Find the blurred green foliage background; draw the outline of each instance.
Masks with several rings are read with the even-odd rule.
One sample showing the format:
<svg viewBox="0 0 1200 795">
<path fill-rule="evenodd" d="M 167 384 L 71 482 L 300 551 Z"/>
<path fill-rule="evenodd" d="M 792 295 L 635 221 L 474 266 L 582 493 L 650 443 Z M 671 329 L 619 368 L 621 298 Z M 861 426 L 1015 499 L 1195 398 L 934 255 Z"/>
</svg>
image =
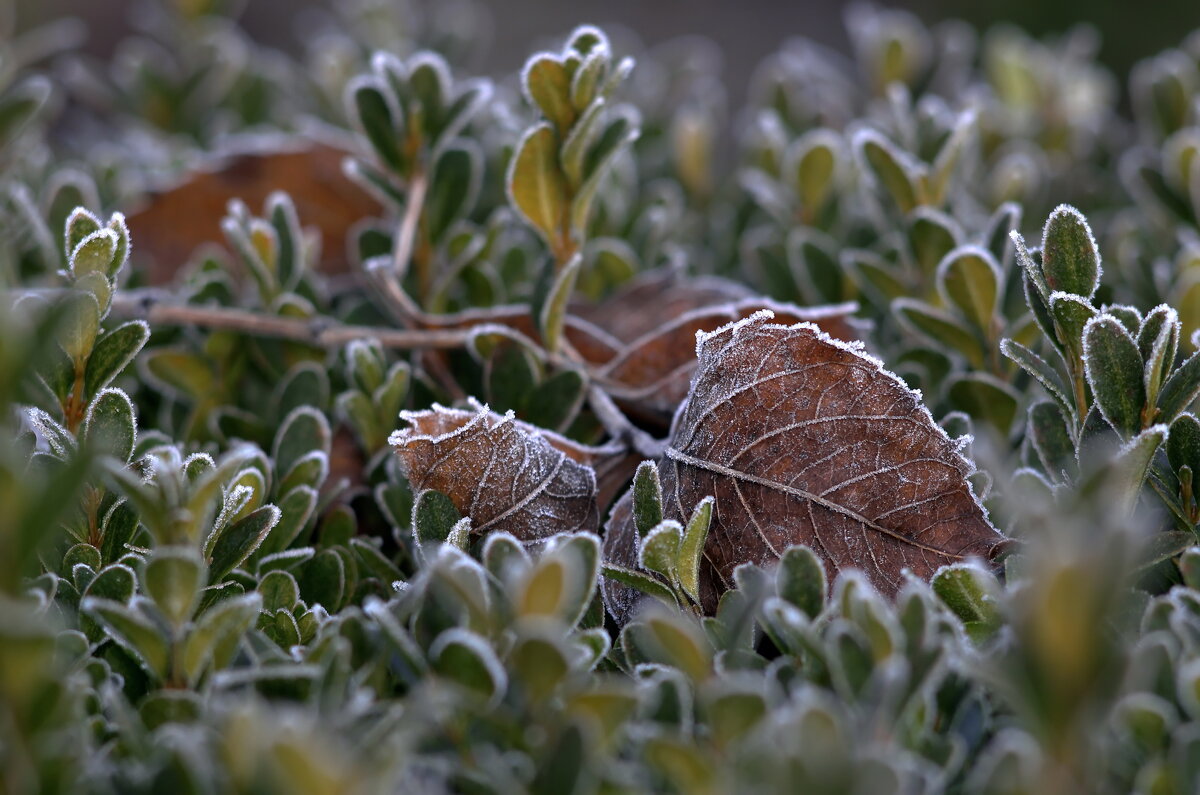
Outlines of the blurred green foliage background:
<svg viewBox="0 0 1200 795">
<path fill-rule="evenodd" d="M 736 107 L 743 98 L 743 91 L 756 64 L 788 37 L 802 35 L 845 51 L 848 45 L 842 18 L 848 0 L 485 0 L 492 19 L 460 18 L 462 25 L 487 29 L 492 46 L 477 55 L 479 70 L 509 72 L 518 69 L 530 49 L 586 20 L 612 30 L 624 28 L 652 44 L 688 33 L 713 39 L 725 57 L 726 86 Z M 1200 25 L 1200 3 L 1195 0 L 1098 0 L 898 0 L 880 5 L 910 10 L 927 23 L 960 18 L 979 30 L 1000 22 L 1012 23 L 1039 37 L 1056 35 L 1078 23 L 1090 24 L 1100 35 L 1099 59 L 1117 74 L 1126 74 L 1135 61 L 1176 44 L 1184 34 Z M 89 40 L 85 49 L 107 55 L 115 42 L 128 33 L 140 0 L 0 0 L 0 6 L 15 2 L 24 27 L 64 16 L 76 16 L 88 22 Z M 258 41 L 290 50 L 332 0 L 246 0 L 242 22 Z M 455 14 L 457 3 L 445 2 L 444 13 Z"/>
</svg>

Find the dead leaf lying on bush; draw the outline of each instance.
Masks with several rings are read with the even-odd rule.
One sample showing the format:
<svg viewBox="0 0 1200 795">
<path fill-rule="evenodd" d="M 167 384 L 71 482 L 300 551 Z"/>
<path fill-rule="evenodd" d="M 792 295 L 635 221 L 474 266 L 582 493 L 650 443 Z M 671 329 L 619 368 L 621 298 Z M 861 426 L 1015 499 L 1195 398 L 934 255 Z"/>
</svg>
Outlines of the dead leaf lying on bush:
<svg viewBox="0 0 1200 795">
<path fill-rule="evenodd" d="M 714 277 L 686 279 L 667 269 L 646 273 L 598 304 L 573 306 L 563 329 L 566 340 L 588 366 L 594 380 L 629 413 L 651 424 L 661 424 L 663 431 L 685 396 L 696 365 L 695 333 L 710 331 L 764 309 L 772 310 L 780 323 L 813 322 L 830 336 L 847 342 L 860 338 L 852 319 L 858 305 L 851 303 L 805 308 L 757 296 L 741 285 Z M 439 316 L 427 315 L 421 324 L 431 328 L 470 328 L 496 324 L 518 332 L 536 342 L 540 339 L 527 306 L 506 306 Z"/>
<path fill-rule="evenodd" d="M 915 392 L 856 347 L 834 341 L 811 324 L 781 326 L 765 311 L 701 337 L 697 344 L 699 363 L 687 401 L 674 421 L 667 451 L 659 465 L 666 518 L 685 521 L 696 504 L 711 494 L 716 501 L 701 569 L 700 592 L 703 609 L 711 613 L 739 563 L 770 564 L 789 544 L 806 543 L 824 557 L 833 574 L 844 567 L 860 567 L 879 590 L 892 595 L 902 586 L 904 569 L 927 580 L 940 566 L 972 556 L 992 558 L 1005 540 L 989 521 L 965 478 L 973 468 L 920 402 Z M 637 536 L 627 496 L 614 510 L 605 537 L 605 554 L 610 563 L 636 567 Z M 634 593 L 611 581 L 605 584 L 606 601 L 618 619 L 629 615 Z"/>
<path fill-rule="evenodd" d="M 729 304 L 694 309 L 666 322 L 634 341 L 596 374 L 598 383 L 628 411 L 641 417 L 656 417 L 667 423 L 687 394 L 690 381 L 697 364 L 694 345 L 697 332 L 709 332 L 733 321 L 739 320 L 765 309 L 772 310 L 781 323 L 812 322 L 836 340 L 850 341 L 859 338 L 849 320 L 858 307 L 854 303 L 804 308 L 756 297 Z"/>
<path fill-rule="evenodd" d="M 754 291 L 739 282 L 712 276 L 688 277 L 675 268 L 664 267 L 642 272 L 619 287 L 603 300 L 598 302 L 575 301 L 570 309 L 574 316 L 603 328 L 617 340 L 629 344 L 661 327 L 665 323 L 698 309 L 756 298 Z M 688 350 L 694 346 L 689 341 Z"/>
<path fill-rule="evenodd" d="M 261 207 L 271 192 L 282 191 L 289 193 L 303 222 L 313 226 L 321 233 L 321 268 L 327 272 L 347 271 L 346 237 L 351 226 L 363 218 L 379 215 L 380 205 L 342 173 L 342 162 L 348 152 L 325 143 L 288 144 L 286 140 L 273 148 L 233 153 L 217 159 L 210 167 L 187 174 L 177 185 L 152 194 L 127 214 L 127 222 L 136 245 L 133 257 L 145 266 L 151 284 L 168 284 L 202 244 L 223 241 L 220 225 L 230 199 L 240 199 L 253 208 Z"/>
<path fill-rule="evenodd" d="M 598 526 L 597 479 L 611 492 L 629 479 L 628 453 L 621 446 L 587 447 L 514 419 L 511 415 L 503 417 L 476 403 L 473 410 L 451 409 L 435 405 L 434 409 L 400 414 L 409 426 L 395 432 L 391 438 L 415 493 L 431 488 L 447 495 L 461 514 L 471 518 L 473 532 L 507 531 L 522 541 L 537 541 L 559 532 L 596 531 Z"/>
</svg>

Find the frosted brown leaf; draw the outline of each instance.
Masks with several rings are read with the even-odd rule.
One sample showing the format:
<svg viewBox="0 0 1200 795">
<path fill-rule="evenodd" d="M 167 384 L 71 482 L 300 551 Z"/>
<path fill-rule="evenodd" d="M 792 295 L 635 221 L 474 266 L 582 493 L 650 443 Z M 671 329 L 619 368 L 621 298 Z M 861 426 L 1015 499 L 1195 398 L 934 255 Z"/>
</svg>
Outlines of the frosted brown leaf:
<svg viewBox="0 0 1200 795">
<path fill-rule="evenodd" d="M 824 557 L 833 575 L 843 567 L 859 567 L 882 593 L 894 594 L 902 584 L 904 569 L 927 579 L 941 566 L 972 556 L 992 558 L 1006 540 L 991 524 L 966 479 L 973 468 L 906 385 L 855 346 L 835 341 L 811 324 L 777 325 L 766 312 L 697 337 L 698 366 L 687 401 L 674 420 L 667 451 L 659 465 L 666 517 L 685 522 L 698 501 L 711 494 L 716 501 L 701 570 L 700 593 L 703 608 L 711 614 L 721 593 L 731 585 L 733 569 L 741 563 L 771 564 L 790 544 L 806 543 Z M 614 508 L 605 536 L 605 557 L 625 567 L 636 561 L 636 535 L 627 498 Z M 606 581 L 606 601 L 619 620 L 627 617 L 632 601 L 629 590 Z"/>
<path fill-rule="evenodd" d="M 471 517 L 473 533 L 507 532 L 524 541 L 536 541 L 560 532 L 597 531 L 598 521 L 596 470 L 603 476 L 627 457 L 621 446 L 587 447 L 475 404 L 472 410 L 451 409 L 435 405 L 434 409 L 400 414 L 409 426 L 395 432 L 389 440 L 400 456 L 415 493 L 432 488 L 447 495 L 462 515 Z"/>
</svg>

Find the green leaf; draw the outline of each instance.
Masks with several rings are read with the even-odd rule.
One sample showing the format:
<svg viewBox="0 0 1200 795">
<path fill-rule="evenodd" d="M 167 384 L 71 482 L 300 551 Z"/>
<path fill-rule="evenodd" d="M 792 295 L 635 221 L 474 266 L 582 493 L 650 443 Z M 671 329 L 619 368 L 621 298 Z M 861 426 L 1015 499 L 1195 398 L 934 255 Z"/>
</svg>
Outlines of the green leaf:
<svg viewBox="0 0 1200 795">
<path fill-rule="evenodd" d="M 935 278 L 939 265 L 959 243 L 962 235 L 957 223 L 949 216 L 932 208 L 922 207 L 912 212 L 908 221 L 908 242 L 914 258 L 922 274 L 931 279 Z"/>
<path fill-rule="evenodd" d="M 1049 311 L 1052 321 L 1055 337 L 1073 361 L 1082 363 L 1084 351 L 1083 331 L 1088 321 L 1097 315 L 1095 308 L 1083 297 L 1071 293 L 1055 292 L 1050 295 Z"/>
<path fill-rule="evenodd" d="M 509 666 L 518 680 L 535 703 L 542 703 L 552 695 L 569 672 L 570 666 L 565 652 L 557 638 L 549 637 L 525 636 L 518 639 L 508 657 Z"/>
<path fill-rule="evenodd" d="M 347 380 L 361 391 L 368 395 L 383 384 L 385 362 L 383 352 L 378 342 L 374 340 L 361 339 L 352 341 L 345 347 L 345 356 L 347 364 Z"/>
<path fill-rule="evenodd" d="M 1029 431 L 1032 442 L 1045 471 L 1056 483 L 1068 480 L 1067 473 L 1074 471 L 1076 452 L 1068 421 L 1058 405 L 1048 401 L 1040 401 L 1030 406 L 1028 418 Z"/>
<path fill-rule="evenodd" d="M 85 394 L 90 397 L 111 383 L 133 359 L 143 347 L 150 337 L 150 329 L 146 321 L 134 320 L 123 324 L 103 334 L 98 338 L 87 363 L 84 382 Z"/>
<path fill-rule="evenodd" d="M 570 212 L 571 227 L 581 239 L 586 235 L 592 206 L 603 179 L 607 176 L 616 157 L 640 136 L 640 120 L 632 108 L 623 106 L 612 113 L 613 117 L 588 150 L 583 167 L 583 182 L 574 197 Z"/>
<path fill-rule="evenodd" d="M 147 561 L 142 577 L 145 592 L 174 625 L 178 626 L 191 617 L 198 603 L 201 590 L 206 585 L 206 573 L 203 562 L 193 549 L 179 547 L 163 547 L 155 550 Z"/>
<path fill-rule="evenodd" d="M 222 580 L 227 574 L 244 561 L 259 547 L 280 519 L 280 509 L 273 505 L 265 505 L 222 530 L 211 546 L 210 577 L 215 582 Z"/>
<path fill-rule="evenodd" d="M 114 641 L 126 649 L 151 676 L 160 681 L 167 677 L 169 662 L 169 642 L 161 630 L 139 611 L 113 600 L 89 596 L 82 601 L 81 609 L 104 627 Z"/>
<path fill-rule="evenodd" d="M 697 504 L 685 528 L 679 548 L 677 568 L 678 582 L 688 596 L 695 602 L 699 603 L 699 570 L 709 530 L 714 502 L 714 497 L 706 497 Z"/>
<path fill-rule="evenodd" d="M 675 582 L 677 577 L 677 562 L 679 558 L 682 539 L 682 528 L 679 523 L 673 520 L 664 520 L 648 532 L 641 540 L 638 551 L 640 567 L 645 570 L 657 573 L 665 577 L 668 582 Z"/>
<path fill-rule="evenodd" d="M 386 433 L 381 426 L 370 398 L 359 390 L 351 390 L 338 394 L 336 401 L 337 408 L 340 414 L 352 427 L 364 449 L 373 450 L 386 441 Z"/>
<path fill-rule="evenodd" d="M 332 442 L 332 435 L 328 420 L 322 412 L 310 406 L 302 406 L 294 410 L 283 420 L 275 437 L 272 455 L 277 473 L 287 474 L 302 457 L 316 450 L 329 454 Z"/>
<path fill-rule="evenodd" d="M 872 130 L 863 130 L 854 138 L 854 146 L 864 169 L 870 173 L 876 182 L 890 197 L 901 214 L 906 214 L 912 211 L 918 204 L 914 177 L 906 156 L 882 135 Z"/>
<path fill-rule="evenodd" d="M 1173 471 L 1179 472 L 1185 466 L 1190 467 L 1193 473 L 1200 473 L 1200 419 L 1188 412 L 1178 416 L 1170 425 L 1166 448 L 1168 461 Z"/>
<path fill-rule="evenodd" d="M 605 48 L 598 48 L 589 53 L 572 75 L 569 94 L 573 109 L 579 113 L 583 113 L 597 97 L 597 91 L 600 81 L 607 70 L 610 63 L 610 55 Z"/>
<path fill-rule="evenodd" d="M 89 292 L 71 291 L 63 301 L 65 308 L 63 323 L 59 326 L 58 340 L 61 347 L 77 368 L 84 366 L 95 344 L 100 324 L 100 308 L 95 296 Z"/>
<path fill-rule="evenodd" d="M 1185 585 L 1194 590 L 1200 590 L 1200 547 L 1193 546 L 1183 553 L 1178 563 L 1179 568 Z"/>
<path fill-rule="evenodd" d="M 1170 422 L 1182 412 L 1188 409 L 1200 396 L 1200 352 L 1197 352 L 1175 369 L 1163 384 L 1158 401 L 1158 419 L 1163 422 Z"/>
<path fill-rule="evenodd" d="M 1100 281 L 1101 269 L 1100 255 L 1094 238 L 1085 218 L 1078 210 L 1068 205 L 1060 205 L 1050 215 L 1043 230 L 1042 253 L 1042 270 L 1047 285 L 1051 291 L 1061 291 L 1071 293 L 1090 299 L 1095 293 Z"/>
<path fill-rule="evenodd" d="M 1083 334 L 1085 373 L 1096 403 L 1106 420 L 1125 437 L 1132 436 L 1142 428 L 1146 398 L 1142 359 L 1137 344 L 1119 320 L 1107 314 L 1101 314 L 1087 322 Z"/>
<path fill-rule="evenodd" d="M 583 111 L 581 115 L 563 141 L 559 156 L 560 164 L 571 188 L 578 189 L 585 179 L 584 169 L 589 149 L 596 139 L 601 121 L 605 118 L 607 104 L 603 99 L 599 99 Z"/>
<path fill-rule="evenodd" d="M 543 342 L 546 350 L 552 353 L 557 352 L 561 341 L 569 303 L 581 268 L 582 258 L 577 252 L 561 269 L 556 276 L 539 313 L 539 325 Z"/>
<path fill-rule="evenodd" d="M 184 672 L 190 684 L 196 684 L 208 669 L 221 670 L 229 664 L 243 636 L 252 626 L 262 606 L 259 594 L 252 593 L 239 596 L 233 596 L 224 599 L 202 613 L 195 626 L 189 633 L 183 647 L 182 662 Z"/>
<path fill-rule="evenodd" d="M 400 147 L 401 137 L 399 131 L 401 126 L 394 117 L 392 109 L 381 85 L 367 78 L 358 78 L 347 85 L 348 114 L 357 124 L 382 162 L 393 172 L 403 172 L 404 156 Z"/>
<path fill-rule="evenodd" d="M 122 564 L 112 564 L 100 570 L 83 591 L 81 595 L 85 597 L 92 596 L 124 604 L 129 602 L 134 596 L 136 591 L 136 577 L 132 569 Z"/>
<path fill-rule="evenodd" d="M 1073 403 L 1058 371 L 1037 354 L 1028 348 L 1013 340 L 1007 338 L 1000 341 L 1000 349 L 1003 354 L 1018 365 L 1042 385 L 1074 422 L 1076 418 Z"/>
<path fill-rule="evenodd" d="M 26 79 L 18 85 L 11 88 L 6 85 L 6 91 L 0 103 L 0 146 L 6 145 L 15 138 L 31 119 L 35 117 L 52 93 L 51 82 L 44 77 L 35 75 Z M 10 64 L 6 84 L 13 74 Z M 17 41 L 12 41 L 10 46 L 16 45 Z"/>
<path fill-rule="evenodd" d="M 941 600 L 962 622 L 969 635 L 976 641 L 984 640 L 993 635 L 1002 625 L 1000 606 L 1001 587 L 994 576 L 980 568 L 969 564 L 956 564 L 941 568 L 935 575 L 932 582 L 933 590 Z"/>
<path fill-rule="evenodd" d="M 507 675 L 504 668 L 488 643 L 481 636 L 462 628 L 451 628 L 437 636 L 430 648 L 429 655 L 434 671 L 441 677 L 483 697 L 490 704 L 497 703 L 507 689 Z"/>
<path fill-rule="evenodd" d="M 413 506 L 412 524 L 415 538 L 422 542 L 445 542 L 453 528 L 462 516 L 448 496 L 435 490 L 427 489 L 419 494 Z"/>
<path fill-rule="evenodd" d="M 126 553 L 125 544 L 132 542 L 138 527 L 139 519 L 138 514 L 124 499 L 108 510 L 101 521 L 101 552 L 104 563 L 113 563 Z"/>
<path fill-rule="evenodd" d="M 827 592 L 827 580 L 824 566 L 820 558 L 807 546 L 793 545 L 786 549 L 780 559 L 775 578 L 777 592 L 780 597 L 798 608 L 810 618 L 815 618 L 823 610 Z"/>
<path fill-rule="evenodd" d="M 1104 494 L 1120 513 L 1127 515 L 1133 511 L 1154 456 L 1167 436 L 1168 428 L 1164 425 L 1155 425 L 1139 433 L 1118 451 L 1107 466 L 1097 471 L 1081 489 L 1086 494 Z"/>
<path fill-rule="evenodd" d="M 511 576 L 525 572 L 530 564 L 529 554 L 518 540 L 507 532 L 500 531 L 488 534 L 483 550 L 482 558 L 486 569 L 501 582 L 507 582 Z"/>
<path fill-rule="evenodd" d="M 1191 546 L 1195 541 L 1195 535 L 1188 531 L 1167 531 L 1155 533 L 1144 541 L 1135 563 L 1135 568 L 1141 571 L 1150 569 L 1165 561 L 1175 558 Z"/>
<path fill-rule="evenodd" d="M 156 348 L 146 353 L 140 360 L 146 379 L 156 386 L 195 401 L 211 398 L 215 391 L 216 379 L 211 362 L 203 356 L 185 351 L 166 348 Z"/>
<path fill-rule="evenodd" d="M 999 432 L 1007 434 L 1015 418 L 1019 402 L 1019 397 L 1013 388 L 1006 383 L 986 373 L 967 373 L 952 380 L 947 390 L 947 396 L 951 405 L 956 409 L 963 411 L 976 419 L 990 422 Z"/>
<path fill-rule="evenodd" d="M 356 554 L 363 568 L 386 585 L 405 579 L 403 574 L 394 562 L 382 553 L 378 545 L 370 542 L 381 540 L 356 537 L 351 539 L 349 546 Z"/>
<path fill-rule="evenodd" d="M 334 551 L 326 549 L 320 552 L 300 568 L 298 579 L 301 594 L 307 604 L 312 605 L 320 604 L 331 613 L 336 612 L 344 602 L 347 576 L 342 557 Z"/>
<path fill-rule="evenodd" d="M 318 493 L 312 486 L 305 484 L 293 486 L 289 486 L 284 495 L 277 503 L 280 513 L 280 520 L 270 532 L 257 551 L 257 556 L 261 558 L 288 548 L 297 539 L 308 524 L 315 511 L 318 500 Z"/>
<path fill-rule="evenodd" d="M 547 53 L 534 55 L 527 63 L 522 73 L 522 83 L 528 98 L 556 128 L 560 136 L 565 136 L 575 122 L 576 110 L 571 100 L 571 79 L 562 61 Z"/>
<path fill-rule="evenodd" d="M 485 365 L 485 375 L 488 401 L 493 410 L 500 412 L 517 409 L 522 407 L 537 381 L 537 363 L 529 351 L 523 345 L 500 342 Z"/>
<path fill-rule="evenodd" d="M 633 512 L 636 526 L 639 536 L 643 537 L 663 521 L 663 496 L 657 466 L 651 461 L 643 461 L 637 468 L 633 483 Z"/>
<path fill-rule="evenodd" d="M 916 299 L 898 298 L 892 302 L 892 310 L 903 324 L 925 337 L 941 345 L 948 345 L 965 356 L 972 367 L 981 369 L 984 365 L 984 351 L 982 345 L 975 335 L 956 318 L 948 313 Z"/>
<path fill-rule="evenodd" d="M 1177 311 L 1163 303 L 1147 314 L 1137 337 L 1138 347 L 1144 361 L 1144 378 L 1148 407 L 1156 407 L 1158 394 L 1165 379 L 1173 366 L 1181 329 Z"/>
<path fill-rule="evenodd" d="M 128 462 L 134 449 L 137 435 L 137 422 L 132 401 L 121 389 L 107 388 L 100 392 L 88 406 L 83 429 L 83 436 L 91 450 L 114 458 L 122 462 Z"/>
<path fill-rule="evenodd" d="M 481 187 L 483 174 L 483 156 L 477 145 L 464 141 L 447 147 L 440 155 L 435 165 L 424 213 L 430 240 L 438 243 L 455 221 L 468 216 L 475 205 Z"/>
<path fill-rule="evenodd" d="M 640 592 L 657 598 L 666 603 L 674 606 L 678 604 L 676 599 L 671 590 L 657 580 L 645 574 L 626 568 L 605 563 L 602 568 L 603 575 L 614 581 L 632 588 Z"/>
<path fill-rule="evenodd" d="M 118 236 L 112 229 L 103 228 L 87 236 L 72 251 L 69 260 L 70 269 L 77 279 L 91 273 L 108 274 L 112 268 L 118 246 Z"/>
<path fill-rule="evenodd" d="M 576 414 L 583 398 L 585 383 L 583 376 L 577 370 L 564 370 L 543 381 L 528 395 L 522 414 L 527 421 L 539 427 L 563 431 Z"/>
<path fill-rule="evenodd" d="M 89 236 L 101 230 L 102 226 L 100 219 L 95 215 L 82 206 L 77 206 L 70 213 L 65 222 L 65 251 L 69 254 L 75 251 L 82 242 Z"/>
<path fill-rule="evenodd" d="M 733 687 L 727 687 L 708 699 L 705 710 L 714 741 L 718 747 L 724 747 L 746 735 L 765 718 L 769 710 L 762 693 L 752 689 L 741 689 Z"/>
<path fill-rule="evenodd" d="M 651 614 L 642 620 L 648 631 L 646 637 L 667 662 L 682 671 L 695 682 L 706 680 L 711 670 L 711 648 L 697 627 L 678 614 Z"/>
<path fill-rule="evenodd" d="M 263 610 L 270 611 L 281 609 L 292 610 L 299 601 L 300 595 L 299 586 L 291 573 L 285 571 L 277 570 L 268 573 L 260 580 L 257 590 L 261 596 Z"/>
<path fill-rule="evenodd" d="M 789 150 L 787 161 L 791 164 L 786 172 L 793 181 L 792 187 L 800 201 L 801 206 L 810 212 L 815 212 L 824 205 L 834 186 L 834 179 L 837 173 L 842 150 L 841 140 L 834 131 L 822 128 L 809 131 L 795 142 Z"/>
<path fill-rule="evenodd" d="M 541 123 L 530 129 L 522 139 L 512 159 L 507 178 L 508 193 L 511 203 L 542 236 L 552 248 L 557 247 L 567 218 L 568 198 L 566 179 L 559 166 L 557 153 L 558 141 L 553 129 L 549 124 Z"/>
<path fill-rule="evenodd" d="M 955 305 L 979 330 L 988 333 L 998 308 L 1001 273 L 998 265 L 987 250 L 974 246 L 964 246 L 951 251 L 939 264 L 937 270 L 938 289 L 946 302 Z"/>
</svg>

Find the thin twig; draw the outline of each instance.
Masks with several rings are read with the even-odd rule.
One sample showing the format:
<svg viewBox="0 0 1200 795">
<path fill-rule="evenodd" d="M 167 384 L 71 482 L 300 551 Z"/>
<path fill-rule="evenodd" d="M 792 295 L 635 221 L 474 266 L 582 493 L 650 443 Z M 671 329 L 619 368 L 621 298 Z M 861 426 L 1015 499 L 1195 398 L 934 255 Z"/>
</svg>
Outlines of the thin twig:
<svg viewBox="0 0 1200 795">
<path fill-rule="evenodd" d="M 130 300 L 119 294 L 114 299 L 112 307 L 113 314 L 143 318 L 152 324 L 228 329 L 259 336 L 291 340 L 321 347 L 336 348 L 356 339 L 371 338 L 387 348 L 404 349 L 448 349 L 461 348 L 469 338 L 470 329 L 394 329 L 371 326 L 347 325 L 320 318 L 310 320 L 275 316 L 235 308 L 195 306 L 160 302 L 147 298 Z"/>
<path fill-rule="evenodd" d="M 622 441 L 639 454 L 655 461 L 664 454 L 667 444 L 665 440 L 657 439 L 647 432 L 633 425 L 605 391 L 597 386 L 593 385 L 588 388 L 587 397 L 589 406 L 606 431 L 612 438 Z"/>
<path fill-rule="evenodd" d="M 398 281 L 402 280 L 406 272 L 413 253 L 417 229 L 428 187 L 428 181 L 423 173 L 417 172 L 410 180 L 405 211 L 398 230 L 393 253 L 393 268 L 395 277 Z"/>
</svg>

